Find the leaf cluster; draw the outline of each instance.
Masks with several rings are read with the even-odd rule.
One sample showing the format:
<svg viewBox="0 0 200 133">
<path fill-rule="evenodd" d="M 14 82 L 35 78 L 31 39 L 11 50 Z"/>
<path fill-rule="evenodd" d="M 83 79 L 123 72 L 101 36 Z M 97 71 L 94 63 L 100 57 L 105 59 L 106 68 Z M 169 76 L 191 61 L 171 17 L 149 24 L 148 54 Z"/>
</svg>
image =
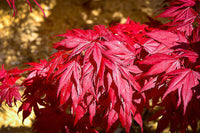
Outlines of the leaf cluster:
<svg viewBox="0 0 200 133">
<path fill-rule="evenodd" d="M 129 19 L 125 24 L 117 24 L 107 28 L 102 25 L 97 25 L 91 30 L 83 30 L 79 29 L 67 30 L 65 34 L 58 35 L 65 39 L 55 44 L 54 48 L 58 50 L 47 60 L 41 60 L 40 63 L 29 63 L 32 67 L 25 70 L 30 72 L 21 86 L 25 87 L 22 104 L 18 111 L 23 111 L 23 120 L 28 117 L 33 109 L 36 116 L 36 120 L 33 125 L 34 129 L 38 132 L 94 132 L 94 133 L 103 131 L 112 132 L 120 125 L 129 133 L 134 121 L 141 127 L 141 132 L 143 132 L 143 125 L 142 114 L 144 109 L 154 109 L 159 107 L 159 110 L 148 120 L 150 121 L 158 119 L 158 123 L 157 132 L 161 132 L 170 124 L 170 131 L 174 132 L 178 131 L 182 132 L 186 132 L 189 124 L 193 131 L 197 131 L 197 123 L 200 118 L 200 57 L 199 33 L 200 29 L 199 8 L 200 0 L 174 0 L 169 2 L 170 6 L 162 13 L 157 17 L 169 17 L 172 21 L 157 28 L 150 28 L 149 26 L 137 23 Z M 0 71 L 0 96 L 1 102 L 5 100 L 10 107 L 12 104 L 12 99 L 14 96 L 14 102 L 21 99 L 18 90 L 19 86 L 14 85 L 16 80 L 21 71 L 15 69 L 7 72 L 3 67 Z"/>
</svg>

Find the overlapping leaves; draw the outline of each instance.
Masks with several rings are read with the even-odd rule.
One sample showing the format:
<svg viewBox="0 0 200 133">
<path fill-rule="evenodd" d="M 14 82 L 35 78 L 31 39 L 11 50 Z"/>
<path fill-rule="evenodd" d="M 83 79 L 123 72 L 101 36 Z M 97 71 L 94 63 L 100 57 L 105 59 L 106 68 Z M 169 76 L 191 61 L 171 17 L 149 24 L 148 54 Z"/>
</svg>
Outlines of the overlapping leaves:
<svg viewBox="0 0 200 133">
<path fill-rule="evenodd" d="M 169 29 L 176 30 L 183 32 L 185 32 L 186 35 L 189 36 L 193 33 L 192 32 L 194 29 L 193 23 L 195 22 L 195 19 L 199 19 L 198 16 L 198 12 L 195 11 L 197 6 L 199 6 L 198 0 L 173 0 L 175 1 L 170 1 L 170 5 L 164 12 L 157 16 L 160 17 L 167 17 L 173 20 L 172 21 L 172 22 L 166 24 L 166 26 L 169 26 Z"/>
<path fill-rule="evenodd" d="M 126 132 L 130 131 L 133 119 L 138 123 L 143 131 L 143 124 L 141 115 L 145 104 L 148 108 L 157 106 L 162 108 L 149 119 L 154 120 L 161 116 L 158 123 L 157 132 L 161 132 L 170 124 L 170 131 L 175 132 L 178 128 L 182 133 L 186 131 L 189 124 L 195 132 L 197 128 L 197 122 L 200 118 L 199 106 L 200 104 L 200 85 L 199 32 L 199 0 L 176 0 L 170 2 L 170 7 L 165 10 L 159 17 L 170 17 L 173 21 L 164 25 L 164 29 L 154 29 L 144 25 L 131 21 L 129 18 L 125 24 L 119 24 L 106 28 L 103 25 L 95 26 L 93 30 L 83 30 L 79 29 L 69 30 L 64 34 L 58 35 L 65 38 L 53 46 L 59 51 L 50 56 L 49 61 L 43 60 L 38 63 L 29 63 L 32 67 L 26 70 L 31 71 L 22 85 L 26 87 L 23 97 L 23 102 L 19 110 L 23 112 L 23 120 L 28 117 L 33 109 L 36 115 L 36 120 L 32 127 L 38 132 L 98 132 L 99 127 L 107 132 L 114 132 L 119 123 L 125 128 Z M 18 91 L 19 86 L 14 85 L 21 71 L 15 69 L 7 72 L 3 67 L 0 71 L 0 96 L 1 102 L 5 100 L 10 107 L 13 101 L 20 100 L 20 96 Z M 15 9 L 13 1 L 7 0 L 10 5 Z"/>
<path fill-rule="evenodd" d="M 49 62 L 45 61 L 41 61 L 41 63 L 28 63 L 34 67 L 28 69 L 31 71 L 29 75 L 23 83 L 27 88 L 23 97 L 25 99 L 19 111 L 23 111 L 24 119 L 28 116 L 32 108 L 39 114 L 44 114 L 41 116 L 48 120 L 45 115 L 44 110 L 51 114 L 60 112 L 65 117 L 61 120 L 63 122 L 61 127 L 65 126 L 65 130 L 69 132 L 89 132 L 97 132 L 96 127 L 100 127 L 107 132 L 112 132 L 120 122 L 128 133 L 132 125 L 132 121 L 135 120 L 143 131 L 143 124 L 141 114 L 145 104 L 149 107 L 148 102 L 152 99 L 152 107 L 156 106 L 160 106 L 164 109 L 155 114 L 152 119 L 162 116 L 158 124 L 158 133 L 168 126 L 162 123 L 174 122 L 174 118 L 171 114 L 175 114 L 177 119 L 180 118 L 177 112 L 183 111 L 180 117 L 188 118 L 188 113 L 193 106 L 191 101 L 198 100 L 197 94 L 200 76 L 198 67 L 199 63 L 199 53 L 195 52 L 190 44 L 190 40 L 181 32 L 156 29 L 150 29 L 146 26 L 137 24 L 129 20 L 125 25 L 121 24 L 112 27 L 106 28 L 102 25 L 94 27 L 94 30 L 84 30 L 76 29 L 67 31 L 65 34 L 59 35 L 65 38 L 60 42 L 53 45 L 58 51 L 50 57 Z M 193 122 L 197 122 L 195 117 L 190 117 L 194 120 L 184 120 L 181 127 L 184 132 L 188 124 L 195 125 Z M 178 126 L 172 126 L 169 130 L 175 131 Z M 40 130 L 40 126 L 36 123 L 34 129 Z M 36 122 L 40 123 L 41 119 L 38 115 Z M 36 103 L 45 107 L 42 110 Z M 64 118 L 70 120 L 65 122 Z M 87 123 L 80 125 L 83 121 Z M 56 129 L 60 131 L 64 129 Z"/>
<path fill-rule="evenodd" d="M 133 117 L 140 125 L 142 128 L 142 120 L 137 111 L 137 107 L 132 103 L 133 98 L 133 94 L 135 91 L 140 89 L 140 85 L 137 82 L 134 76 L 142 72 L 138 67 L 133 64 L 135 56 L 135 54 L 128 49 L 124 42 L 120 41 L 113 33 L 103 26 L 95 26 L 94 29 L 96 30 L 89 30 L 85 31 L 76 29 L 77 30 L 67 31 L 67 33 L 62 35 L 67 38 L 56 44 L 55 43 L 55 47 L 59 49 L 62 48 L 65 50 L 71 50 L 70 54 L 66 60 L 62 65 L 59 70 L 55 72 L 55 78 L 59 78 L 59 85 L 58 92 L 61 101 L 61 105 L 66 103 L 70 96 L 73 102 L 73 114 L 76 114 L 75 123 L 79 120 L 88 112 L 90 115 L 90 121 L 92 124 L 93 118 L 96 114 L 96 110 L 101 107 L 101 100 L 102 95 L 108 95 L 109 99 L 105 104 L 107 104 L 105 110 L 107 112 L 104 117 L 106 118 L 112 115 L 116 116 L 111 120 L 113 118 L 108 118 L 108 123 L 107 132 L 114 122 L 119 118 L 121 122 L 123 127 L 125 127 L 127 132 L 129 132 L 132 122 Z M 118 103 L 120 105 L 115 105 Z"/>
</svg>

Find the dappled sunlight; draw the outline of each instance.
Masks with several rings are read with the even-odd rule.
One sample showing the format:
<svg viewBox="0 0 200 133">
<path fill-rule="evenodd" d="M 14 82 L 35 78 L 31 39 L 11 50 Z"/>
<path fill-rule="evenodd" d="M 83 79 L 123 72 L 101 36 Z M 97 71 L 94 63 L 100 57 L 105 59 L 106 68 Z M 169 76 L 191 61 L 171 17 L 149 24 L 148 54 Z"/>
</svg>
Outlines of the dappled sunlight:
<svg viewBox="0 0 200 133">
<path fill-rule="evenodd" d="M 44 51 L 40 50 L 42 46 L 40 46 L 42 38 L 39 37 L 39 33 L 38 32 L 41 25 L 41 24 L 45 19 L 42 13 L 38 8 L 34 6 L 31 13 L 29 7 L 25 3 L 24 7 L 24 3 L 20 3 L 18 4 L 17 4 L 19 9 L 18 9 L 16 17 L 12 17 L 11 10 L 5 10 L 1 9 L 0 12 L 1 16 L 0 21 L 0 30 L 2 31 L 0 34 L 0 44 L 1 42 L 0 49 L 0 63 L 4 63 L 6 68 L 14 67 L 19 66 L 24 63 L 26 62 L 35 61 L 42 57 L 37 54 Z M 55 6 L 56 2 L 55 0 L 52 0 L 48 2 L 50 3 L 42 3 L 41 6 L 46 14 L 47 18 L 51 13 L 51 9 Z M 45 50 L 48 52 L 48 49 L 42 49 Z"/>
<path fill-rule="evenodd" d="M 1 108 L 0 111 L 0 127 L 5 126 L 5 127 L 9 126 L 14 127 L 24 126 L 27 127 L 31 127 L 32 123 L 33 119 L 34 121 L 35 116 L 33 112 L 32 111 L 31 115 L 26 119 L 25 120 L 22 124 L 22 112 L 18 113 L 16 112 L 18 112 L 18 108 L 21 104 L 21 102 L 17 102 L 16 105 L 17 106 L 9 107 L 4 104 L 6 103 L 3 103 Z"/>
</svg>

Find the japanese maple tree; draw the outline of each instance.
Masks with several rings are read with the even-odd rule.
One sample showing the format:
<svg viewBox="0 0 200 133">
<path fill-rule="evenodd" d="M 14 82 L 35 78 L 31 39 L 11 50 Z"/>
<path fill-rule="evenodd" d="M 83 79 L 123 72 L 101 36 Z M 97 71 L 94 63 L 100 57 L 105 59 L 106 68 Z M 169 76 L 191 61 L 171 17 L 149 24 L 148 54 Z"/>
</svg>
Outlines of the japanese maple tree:
<svg viewBox="0 0 200 133">
<path fill-rule="evenodd" d="M 200 50 L 200 42 L 199 37 L 200 25 L 199 12 L 200 0 L 167 0 L 169 6 L 157 17 L 166 17 L 172 20 L 168 23 L 154 28 L 133 21 L 128 18 L 127 23 L 113 25 L 107 28 L 102 25 L 97 25 L 91 30 L 83 30 L 79 29 L 67 30 L 65 34 L 57 35 L 65 38 L 53 46 L 57 51 L 49 57 L 48 61 L 40 59 L 40 63 L 28 63 L 31 67 L 22 71 L 16 68 L 7 72 L 2 65 L 0 72 L 0 102 L 5 101 L 10 106 L 18 100 L 20 100 L 19 88 L 24 87 L 25 89 L 22 98 L 22 105 L 18 108 L 23 114 L 23 120 L 27 118 L 33 109 L 36 117 L 33 127 L 35 131 L 41 133 L 46 132 L 50 133 L 61 132 L 65 133 L 74 132 L 113 132 L 120 125 L 129 133 L 134 121 L 141 127 L 141 132 L 143 132 L 143 125 L 142 114 L 144 109 L 152 109 L 157 111 L 149 120 L 158 120 L 157 132 L 161 132 L 170 125 L 170 132 L 186 132 L 191 125 L 193 132 L 197 132 L 198 125 L 197 123 L 200 119 Z M 25 71 L 29 73 L 21 85 L 14 83 L 21 77 L 18 76 Z"/>
</svg>

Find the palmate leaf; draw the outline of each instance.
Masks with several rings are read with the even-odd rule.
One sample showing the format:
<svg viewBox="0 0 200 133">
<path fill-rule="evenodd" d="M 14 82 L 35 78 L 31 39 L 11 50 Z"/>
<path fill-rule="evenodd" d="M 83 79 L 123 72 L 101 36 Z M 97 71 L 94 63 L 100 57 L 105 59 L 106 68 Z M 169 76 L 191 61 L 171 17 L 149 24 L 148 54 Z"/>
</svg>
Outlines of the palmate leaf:
<svg viewBox="0 0 200 133">
<path fill-rule="evenodd" d="M 173 21 L 170 23 L 168 23 L 165 25 L 170 27 L 168 28 L 172 28 L 172 31 L 176 31 L 176 30 L 184 32 L 187 36 L 190 36 L 192 34 L 193 28 L 193 22 L 195 21 L 195 17 L 196 19 L 198 13 L 194 11 L 195 10 L 191 7 L 194 7 L 196 4 L 194 0 L 174 0 L 176 1 L 171 1 L 170 4 L 171 4 L 169 8 L 162 13 L 156 17 L 168 17 L 172 19 Z"/>
<path fill-rule="evenodd" d="M 152 65 L 152 66 L 147 72 L 142 75 L 145 76 L 150 75 L 154 75 L 158 74 L 163 73 L 163 72 L 168 73 L 174 70 L 181 68 L 181 66 L 185 66 L 184 65 L 182 62 L 184 61 L 185 64 L 190 63 L 195 63 L 198 57 L 198 54 L 195 52 L 188 50 L 180 49 L 176 49 L 169 55 L 161 53 L 158 53 L 147 56 L 146 57 L 145 59 L 140 61 L 139 63 L 142 64 L 148 65 Z M 186 59 L 187 57 L 188 61 Z"/>
<path fill-rule="evenodd" d="M 150 54 L 154 54 L 158 53 L 167 54 L 172 52 L 173 50 L 168 48 L 167 46 L 156 41 L 152 39 L 150 39 L 146 41 L 143 45 L 144 49 Z"/>
<path fill-rule="evenodd" d="M 170 93 L 176 90 L 178 90 L 179 96 L 179 101 L 183 100 L 184 111 L 184 115 L 187 107 L 189 102 L 190 102 L 193 95 L 193 90 L 191 89 L 199 84 L 200 77 L 200 73 L 196 71 L 194 71 L 190 69 L 184 68 L 186 69 L 179 69 L 171 72 L 166 75 L 173 75 L 173 77 L 170 82 L 169 85 L 169 86 L 162 99 L 163 99 Z"/>
<path fill-rule="evenodd" d="M 3 81 L 1 86 L 0 84 L 0 106 L 4 100 L 5 100 L 8 105 L 9 106 L 11 107 L 13 102 L 15 102 L 18 100 L 20 101 L 21 100 L 21 96 L 19 92 L 19 85 L 15 85 L 16 81 L 19 78 L 10 77 L 6 77 L 4 83 Z M 14 101 L 13 100 L 14 98 Z"/>
<path fill-rule="evenodd" d="M 12 105 L 12 103 L 16 103 L 17 100 L 21 101 L 21 96 L 19 92 L 20 86 L 20 85 L 15 82 L 22 76 L 19 75 L 25 71 L 21 70 L 18 70 L 20 69 L 16 68 L 9 70 L 8 71 L 4 69 L 4 65 L 2 65 L 2 69 L 0 69 L 0 106 L 4 100 L 8 105 L 9 106 L 11 107 Z"/>
<path fill-rule="evenodd" d="M 36 76 L 37 75 L 41 75 L 45 77 L 48 75 L 49 70 L 49 66 L 46 64 L 49 63 L 45 60 L 40 60 L 40 63 L 30 62 L 32 63 L 26 63 L 31 66 L 33 66 L 27 69 L 24 70 L 29 71 L 30 71 L 29 75 L 28 75 L 27 79 L 31 79 L 31 78 Z"/>
<path fill-rule="evenodd" d="M 179 45 L 181 45 L 177 42 L 179 42 L 183 43 L 183 38 L 182 40 L 183 36 L 182 38 L 179 34 L 174 33 L 170 31 L 164 30 L 154 30 L 148 33 L 146 33 L 146 35 L 155 40 L 163 44 L 169 48 L 172 47 Z M 188 41 L 186 39 L 185 39 L 185 41 Z M 186 42 L 184 42 L 186 43 L 188 42 Z"/>
<path fill-rule="evenodd" d="M 144 60 L 140 61 L 140 64 L 153 65 L 147 72 L 143 74 L 143 76 L 150 75 L 154 75 L 159 74 L 163 72 L 169 72 L 180 68 L 180 62 L 179 58 L 164 54 L 158 53 L 159 54 L 154 54 L 150 56 L 147 56 Z"/>
</svg>

